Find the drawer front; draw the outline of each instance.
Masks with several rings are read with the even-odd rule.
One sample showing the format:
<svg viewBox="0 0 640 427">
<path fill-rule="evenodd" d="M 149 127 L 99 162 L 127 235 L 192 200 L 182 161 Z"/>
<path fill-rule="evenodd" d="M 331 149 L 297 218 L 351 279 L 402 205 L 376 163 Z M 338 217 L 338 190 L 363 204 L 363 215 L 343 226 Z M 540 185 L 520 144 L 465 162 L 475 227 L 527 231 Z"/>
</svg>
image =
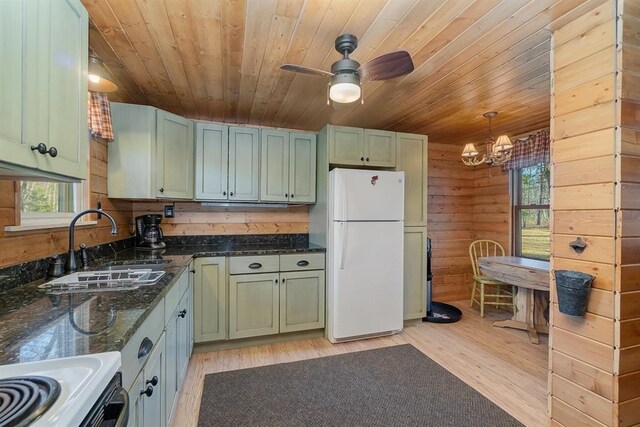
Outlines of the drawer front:
<svg viewBox="0 0 640 427">
<path fill-rule="evenodd" d="M 146 352 L 146 356 L 138 357 L 139 351 L 143 342 L 148 345 L 150 340 L 152 346 L 156 346 L 165 326 L 164 320 L 165 316 L 164 310 L 165 306 L 162 301 L 157 306 L 143 323 L 125 346 L 121 352 L 121 358 L 122 364 L 121 366 L 123 386 L 126 390 L 130 388 L 138 374 L 142 369 L 151 351 Z"/>
<path fill-rule="evenodd" d="M 325 268 L 325 257 L 324 253 L 302 253 L 298 254 L 280 255 L 280 271 L 291 271 L 314 270 L 321 270 Z"/>
<path fill-rule="evenodd" d="M 253 256 L 231 257 L 229 265 L 231 275 L 238 274 L 247 274 L 258 273 L 275 272 L 279 271 L 279 255 L 267 255 L 265 256 Z"/>
</svg>

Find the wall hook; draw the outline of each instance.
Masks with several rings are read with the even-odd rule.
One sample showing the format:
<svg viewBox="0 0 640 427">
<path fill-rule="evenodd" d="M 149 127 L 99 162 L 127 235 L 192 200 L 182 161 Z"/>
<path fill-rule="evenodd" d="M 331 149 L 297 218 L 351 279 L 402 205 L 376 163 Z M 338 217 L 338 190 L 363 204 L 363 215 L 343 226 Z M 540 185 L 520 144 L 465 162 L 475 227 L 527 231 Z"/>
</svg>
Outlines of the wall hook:
<svg viewBox="0 0 640 427">
<path fill-rule="evenodd" d="M 582 237 L 576 237 L 578 238 L 574 241 L 570 242 L 569 245 L 576 253 L 582 253 L 585 249 L 587 245 L 581 238 Z"/>
</svg>

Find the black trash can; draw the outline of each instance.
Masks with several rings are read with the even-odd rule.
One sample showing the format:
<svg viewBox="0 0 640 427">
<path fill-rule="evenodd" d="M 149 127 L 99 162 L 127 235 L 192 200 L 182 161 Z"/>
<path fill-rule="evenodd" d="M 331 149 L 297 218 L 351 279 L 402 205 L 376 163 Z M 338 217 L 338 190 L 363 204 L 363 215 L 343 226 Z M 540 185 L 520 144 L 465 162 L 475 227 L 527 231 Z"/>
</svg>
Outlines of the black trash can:
<svg viewBox="0 0 640 427">
<path fill-rule="evenodd" d="M 585 273 L 567 270 L 557 270 L 553 273 L 555 274 L 559 311 L 562 313 L 573 316 L 584 316 L 586 310 L 591 284 L 595 277 Z"/>
</svg>

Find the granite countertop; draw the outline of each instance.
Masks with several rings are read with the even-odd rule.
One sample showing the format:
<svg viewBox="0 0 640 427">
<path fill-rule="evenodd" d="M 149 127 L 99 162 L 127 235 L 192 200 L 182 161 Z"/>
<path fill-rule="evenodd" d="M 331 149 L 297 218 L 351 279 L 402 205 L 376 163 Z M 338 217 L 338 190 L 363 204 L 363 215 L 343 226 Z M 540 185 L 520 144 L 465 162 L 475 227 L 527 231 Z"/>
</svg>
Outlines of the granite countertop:
<svg viewBox="0 0 640 427">
<path fill-rule="evenodd" d="M 279 242 L 254 244 L 243 242 L 220 242 L 216 243 L 172 246 L 162 251 L 151 252 L 132 249 L 125 249 L 95 263 L 95 269 L 108 263 L 138 263 L 161 260 L 170 260 L 165 269 L 166 274 L 157 284 L 130 290 L 73 293 L 62 295 L 48 294 L 37 286 L 47 281 L 43 279 L 0 293 L 0 364 L 18 363 L 112 351 L 120 351 L 153 309 L 159 303 L 186 268 L 192 257 L 257 255 L 312 252 L 325 252 L 324 248 L 304 242 Z"/>
</svg>

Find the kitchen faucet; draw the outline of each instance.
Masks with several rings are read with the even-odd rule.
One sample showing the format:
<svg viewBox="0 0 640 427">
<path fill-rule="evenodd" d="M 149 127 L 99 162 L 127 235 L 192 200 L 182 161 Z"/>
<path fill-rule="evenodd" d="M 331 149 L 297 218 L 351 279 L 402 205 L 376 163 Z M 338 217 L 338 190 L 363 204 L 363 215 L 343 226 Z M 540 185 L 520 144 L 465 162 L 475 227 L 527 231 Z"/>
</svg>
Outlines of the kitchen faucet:
<svg viewBox="0 0 640 427">
<path fill-rule="evenodd" d="M 76 214 L 71 221 L 69 228 L 69 251 L 67 259 L 65 265 L 65 273 L 71 273 L 77 271 L 77 266 L 75 253 L 74 246 L 74 239 L 75 225 L 78 219 L 83 216 L 87 214 L 93 213 L 105 215 L 112 223 L 111 235 L 116 237 L 117 233 L 117 227 L 116 223 L 114 219 L 111 215 L 100 209 L 87 209 Z"/>
</svg>

